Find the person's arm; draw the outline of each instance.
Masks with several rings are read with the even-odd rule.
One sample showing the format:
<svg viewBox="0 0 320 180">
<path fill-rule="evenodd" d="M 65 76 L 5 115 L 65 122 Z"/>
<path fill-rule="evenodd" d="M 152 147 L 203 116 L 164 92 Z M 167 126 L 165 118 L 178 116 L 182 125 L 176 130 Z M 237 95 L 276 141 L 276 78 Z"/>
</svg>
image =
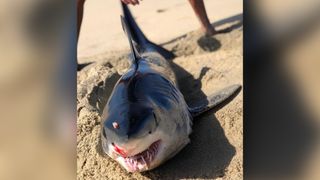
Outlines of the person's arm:
<svg viewBox="0 0 320 180">
<path fill-rule="evenodd" d="M 138 2 L 143 0 L 140 0 L 120 0 L 124 3 L 127 4 L 137 5 L 140 3 Z"/>
</svg>

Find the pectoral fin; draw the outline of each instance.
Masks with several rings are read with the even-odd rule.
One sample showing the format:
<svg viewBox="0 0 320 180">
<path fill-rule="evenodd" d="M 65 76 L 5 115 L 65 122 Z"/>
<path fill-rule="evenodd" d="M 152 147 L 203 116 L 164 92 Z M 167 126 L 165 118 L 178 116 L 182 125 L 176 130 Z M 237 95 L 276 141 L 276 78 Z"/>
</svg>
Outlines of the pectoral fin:
<svg viewBox="0 0 320 180">
<path fill-rule="evenodd" d="M 196 117 L 218 106 L 219 105 L 223 105 L 224 101 L 232 99 L 240 90 L 241 89 L 241 85 L 239 85 L 235 84 L 237 85 L 232 85 L 225 88 L 207 97 L 207 99 L 202 101 L 196 103 L 198 104 L 193 107 L 190 107 L 189 110 L 193 117 Z"/>
</svg>

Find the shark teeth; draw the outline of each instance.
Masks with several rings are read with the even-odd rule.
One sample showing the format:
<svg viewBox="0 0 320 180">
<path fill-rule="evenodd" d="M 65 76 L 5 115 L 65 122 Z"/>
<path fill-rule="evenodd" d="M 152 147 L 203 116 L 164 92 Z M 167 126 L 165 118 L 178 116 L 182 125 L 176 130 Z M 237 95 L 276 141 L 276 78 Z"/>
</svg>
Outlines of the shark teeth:
<svg viewBox="0 0 320 180">
<path fill-rule="evenodd" d="M 160 143 L 160 140 L 158 140 L 150 145 L 146 150 L 142 152 L 130 157 L 126 157 L 124 160 L 127 165 L 131 170 L 132 171 L 136 171 L 146 169 L 148 169 L 151 163 L 155 158 L 156 154 L 157 154 Z"/>
</svg>

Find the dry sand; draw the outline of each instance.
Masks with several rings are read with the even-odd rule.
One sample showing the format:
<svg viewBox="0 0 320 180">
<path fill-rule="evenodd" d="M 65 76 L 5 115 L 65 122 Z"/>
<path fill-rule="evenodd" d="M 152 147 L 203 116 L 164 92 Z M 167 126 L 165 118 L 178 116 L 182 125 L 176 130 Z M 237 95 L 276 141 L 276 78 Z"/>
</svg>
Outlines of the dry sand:
<svg viewBox="0 0 320 180">
<path fill-rule="evenodd" d="M 82 31 L 83 39 L 80 38 L 79 47 L 80 62 L 95 62 L 78 73 L 78 79 L 77 108 L 78 112 L 77 133 L 77 179 L 230 179 L 235 180 L 242 179 L 243 171 L 242 163 L 243 147 L 243 121 L 242 91 L 228 104 L 222 108 L 208 113 L 195 120 L 191 137 L 191 143 L 172 159 L 152 171 L 141 173 L 128 173 L 114 161 L 101 153 L 99 146 L 100 122 L 99 116 L 116 82 L 125 71 L 128 66 L 128 45 L 117 18 L 113 24 L 117 30 L 111 31 L 112 37 L 108 34 L 96 34 L 95 36 L 102 37 L 94 42 L 89 41 L 94 38 L 93 33 L 88 34 L 90 29 L 95 32 L 93 22 L 85 20 L 83 28 L 87 23 L 87 29 Z M 174 29 L 157 28 L 167 33 L 160 33 L 152 30 L 152 19 L 146 22 L 145 14 L 134 10 L 138 22 L 149 38 L 157 43 L 161 43 L 166 48 L 178 55 L 172 62 L 172 66 L 177 75 L 180 88 L 188 103 L 193 103 L 220 89 L 232 84 L 242 84 L 242 15 L 242 6 L 238 7 L 239 1 L 228 0 L 225 4 L 221 3 L 220 6 L 224 11 L 212 5 L 218 1 L 206 1 L 209 14 L 221 19 L 213 24 L 220 29 L 230 29 L 230 32 L 216 35 L 205 39 L 199 31 L 193 31 L 199 25 L 191 11 L 185 11 L 189 6 L 176 0 L 171 1 L 153 1 L 162 3 L 156 3 L 156 7 L 147 12 L 148 17 L 160 18 L 154 13 L 159 9 L 170 9 L 162 14 L 176 22 L 184 21 L 182 29 Z M 184 16 L 177 19 L 172 14 L 175 10 L 168 8 L 176 5 Z M 111 38 L 109 42 L 102 39 L 107 37 Z M 159 22 L 162 26 L 168 22 Z M 99 7 L 96 12 L 102 12 Z M 190 20 L 188 15 L 195 19 Z M 90 47 L 90 43 L 96 44 Z M 93 0 L 92 3 L 96 2 L 99 0 Z M 149 3 L 148 8 L 153 5 Z M 168 20 L 169 25 L 172 20 Z"/>
<path fill-rule="evenodd" d="M 78 57 L 88 57 L 108 51 L 113 50 L 120 50 L 128 46 L 127 41 L 123 35 L 119 14 L 121 12 L 119 4 L 119 0 L 86 0 L 84 11 L 84 15 L 78 45 Z M 187 33 L 196 29 L 199 27 L 199 23 L 192 9 L 187 0 L 143 0 L 140 5 L 131 8 L 133 14 L 140 26 L 149 38 L 158 43 L 162 43 L 169 40 Z M 243 13 L 243 4 L 242 0 L 204 0 L 206 7 L 209 19 L 213 22 L 219 21 L 228 17 L 232 16 Z"/>
<path fill-rule="evenodd" d="M 213 179 L 217 178 L 228 179 L 242 179 L 242 157 L 243 145 L 242 116 L 243 112 L 242 105 L 242 92 L 232 101 L 220 110 L 210 112 L 200 118 L 196 119 L 191 137 L 191 143 L 176 156 L 158 168 L 149 172 L 131 174 L 122 169 L 116 162 L 105 156 L 101 155 L 99 147 L 100 120 L 99 116 L 116 81 L 128 66 L 127 50 L 104 53 L 87 59 L 96 62 L 78 73 L 78 98 L 77 149 L 77 171 L 78 179 Z M 177 75 L 181 90 L 186 98 L 187 102 L 191 103 L 224 87 L 235 83 L 242 84 L 242 27 L 238 20 L 223 25 L 226 27 L 234 27 L 231 32 L 221 34 L 208 38 L 201 37 L 201 32 L 191 32 L 166 44 L 165 47 L 174 52 L 178 57 L 174 59 L 172 65 Z"/>
</svg>

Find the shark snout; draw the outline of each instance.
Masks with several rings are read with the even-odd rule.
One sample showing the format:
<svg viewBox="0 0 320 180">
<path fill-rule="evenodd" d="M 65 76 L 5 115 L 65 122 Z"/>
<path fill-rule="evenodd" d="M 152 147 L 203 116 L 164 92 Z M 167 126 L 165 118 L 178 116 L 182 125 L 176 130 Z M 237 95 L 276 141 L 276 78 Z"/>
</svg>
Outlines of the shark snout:
<svg viewBox="0 0 320 180">
<path fill-rule="evenodd" d="M 114 152 L 122 157 L 126 158 L 127 157 L 133 156 L 136 152 L 137 153 L 138 148 L 136 148 L 129 146 L 125 145 L 127 146 L 121 146 L 115 143 L 111 143 Z"/>
</svg>

